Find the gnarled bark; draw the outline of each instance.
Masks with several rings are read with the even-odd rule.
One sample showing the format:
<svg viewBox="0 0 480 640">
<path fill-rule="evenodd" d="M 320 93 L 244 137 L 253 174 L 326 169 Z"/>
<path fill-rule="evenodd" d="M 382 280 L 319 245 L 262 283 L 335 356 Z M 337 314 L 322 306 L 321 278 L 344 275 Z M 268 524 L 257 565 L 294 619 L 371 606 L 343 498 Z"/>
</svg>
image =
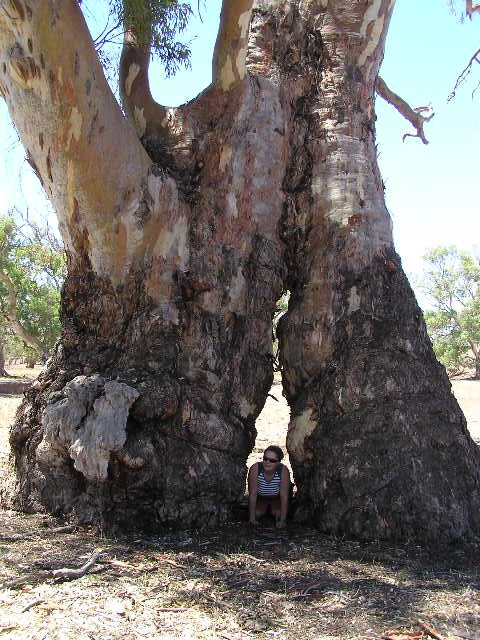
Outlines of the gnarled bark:
<svg viewBox="0 0 480 640">
<path fill-rule="evenodd" d="M 124 48 L 121 83 L 127 118 L 123 118 L 106 85 L 76 2 L 36 1 L 29 10 L 18 0 L 19 18 L 7 14 L 0 23 L 0 43 L 5 69 L 1 85 L 21 136 L 57 208 L 69 256 L 69 270 L 62 301 L 62 340 L 48 369 L 32 390 L 11 433 L 18 479 L 13 503 L 24 508 L 44 507 L 113 525 L 214 524 L 225 518 L 245 487 L 245 462 L 255 438 L 254 424 L 272 381 L 271 323 L 277 299 L 288 286 L 293 295 L 280 329 L 285 390 L 292 408 L 288 445 L 299 490 L 300 513 L 325 530 L 370 537 L 455 537 L 478 527 L 478 456 L 445 376 L 434 359 L 420 313 L 395 254 L 374 147 L 374 88 L 393 2 L 389 0 L 342 2 L 287 0 L 225 1 L 214 59 L 214 83 L 195 100 L 182 108 L 167 109 L 152 102 L 147 80 L 148 52 L 131 41 Z M 112 388 L 123 396 L 121 413 L 111 417 Z M 16 50 L 18 72 L 13 73 L 12 52 Z"/>
</svg>

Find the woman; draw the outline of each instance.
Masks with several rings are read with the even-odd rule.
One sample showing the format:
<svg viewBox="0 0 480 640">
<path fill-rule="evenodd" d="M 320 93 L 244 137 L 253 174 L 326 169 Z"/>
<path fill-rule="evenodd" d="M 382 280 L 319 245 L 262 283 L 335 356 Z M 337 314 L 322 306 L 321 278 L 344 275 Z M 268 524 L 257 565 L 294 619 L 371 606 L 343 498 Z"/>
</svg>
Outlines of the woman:
<svg viewBox="0 0 480 640">
<path fill-rule="evenodd" d="M 269 512 L 275 519 L 277 528 L 284 528 L 286 524 L 290 487 L 290 474 L 288 468 L 280 462 L 284 456 L 282 448 L 271 444 L 263 453 L 263 461 L 255 463 L 250 467 L 248 475 L 249 505 L 249 522 L 253 525 L 258 524 L 258 519 Z"/>
</svg>

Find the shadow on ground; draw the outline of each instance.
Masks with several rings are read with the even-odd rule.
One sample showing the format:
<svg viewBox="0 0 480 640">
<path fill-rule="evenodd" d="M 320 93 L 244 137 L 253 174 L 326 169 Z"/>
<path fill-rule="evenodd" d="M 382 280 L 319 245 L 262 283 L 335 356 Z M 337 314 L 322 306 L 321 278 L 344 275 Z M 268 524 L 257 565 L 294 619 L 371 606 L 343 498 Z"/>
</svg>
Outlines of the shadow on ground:
<svg viewBox="0 0 480 640">
<path fill-rule="evenodd" d="M 9 638 L 232 638 L 299 638 L 379 639 L 386 631 L 421 631 L 420 621 L 432 627 L 441 638 L 480 638 L 480 604 L 478 564 L 480 544 L 432 549 L 358 543 L 320 535 L 316 531 L 293 526 L 281 531 L 267 526 L 253 529 L 243 522 L 211 532 L 162 532 L 157 535 L 111 539 L 92 529 L 78 529 L 54 533 L 59 524 L 48 516 L 27 516 L 9 512 L 0 513 L 1 580 L 2 584 L 0 630 L 9 630 Z M 57 580 L 51 575 L 54 570 L 84 566 L 95 550 L 103 551 L 89 572 L 75 580 Z"/>
</svg>

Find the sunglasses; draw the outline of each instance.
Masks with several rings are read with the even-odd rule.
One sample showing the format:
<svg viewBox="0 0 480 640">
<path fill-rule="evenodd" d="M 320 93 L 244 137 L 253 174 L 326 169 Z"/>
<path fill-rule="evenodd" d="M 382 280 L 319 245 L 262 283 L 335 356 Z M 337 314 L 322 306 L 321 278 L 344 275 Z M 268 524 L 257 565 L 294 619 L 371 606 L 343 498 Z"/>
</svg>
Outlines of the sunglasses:
<svg viewBox="0 0 480 640">
<path fill-rule="evenodd" d="M 263 459 L 263 461 L 273 463 L 277 463 L 279 462 L 278 459 L 274 459 L 264 456 Z"/>
</svg>

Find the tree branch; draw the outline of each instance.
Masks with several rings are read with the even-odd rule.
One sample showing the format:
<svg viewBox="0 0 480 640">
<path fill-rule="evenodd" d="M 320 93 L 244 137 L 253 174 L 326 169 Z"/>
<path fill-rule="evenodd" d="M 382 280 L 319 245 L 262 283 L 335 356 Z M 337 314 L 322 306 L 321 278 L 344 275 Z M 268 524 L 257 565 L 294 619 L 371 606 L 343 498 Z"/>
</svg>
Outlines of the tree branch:
<svg viewBox="0 0 480 640">
<path fill-rule="evenodd" d="M 10 308 L 2 312 L 14 333 L 26 343 L 38 352 L 40 356 L 46 356 L 49 352 L 36 337 L 31 334 L 23 327 L 18 318 L 17 305 L 17 297 L 14 284 L 8 275 L 0 269 L 0 279 L 7 287 Z"/>
<path fill-rule="evenodd" d="M 404 133 L 403 140 L 407 137 L 419 137 L 425 145 L 429 143 L 425 137 L 423 129 L 424 123 L 432 119 L 434 115 L 431 106 L 419 107 L 412 109 L 405 100 L 390 90 L 382 78 L 378 77 L 376 83 L 376 90 L 379 96 L 383 98 L 387 102 L 396 108 L 399 113 L 413 125 L 416 130 L 416 134 L 410 133 Z M 424 112 L 430 112 L 430 115 L 426 116 L 421 115 Z"/>
<path fill-rule="evenodd" d="M 119 78 L 121 100 L 126 114 L 134 125 L 139 137 L 152 135 L 154 133 L 166 132 L 166 127 L 162 126 L 166 113 L 166 109 L 155 101 L 151 94 L 148 75 L 151 49 L 150 45 L 138 45 L 134 35 L 130 30 L 125 33 L 120 63 Z"/>
<path fill-rule="evenodd" d="M 254 0 L 223 0 L 219 29 L 213 57 L 213 84 L 225 91 L 229 89 L 246 76 L 246 57 L 250 19 Z"/>
<path fill-rule="evenodd" d="M 469 18 L 472 19 L 472 15 L 477 11 L 480 11 L 480 4 L 476 4 L 476 5 L 473 4 L 473 0 L 466 0 L 466 13 Z"/>
<path fill-rule="evenodd" d="M 460 84 L 464 82 L 470 73 L 474 61 L 480 64 L 479 53 L 480 55 L 480 47 L 472 56 L 466 66 L 458 76 L 454 87 L 447 99 L 448 102 L 455 97 L 456 91 Z"/>
<path fill-rule="evenodd" d="M 3 11 L 0 21 L 0 61 L 4 70 L 0 85 L 23 145 L 37 167 L 47 193 L 55 207 L 70 257 L 87 254 L 98 273 L 118 282 L 135 257 L 135 251 L 142 251 L 133 230 L 125 239 L 126 224 L 120 224 L 122 216 L 133 210 L 143 197 L 140 186 L 151 162 L 130 123 L 126 121 L 105 78 L 90 34 L 77 0 L 65 0 L 60 3 L 49 0 L 39 0 L 33 4 L 29 16 L 22 11 L 16 18 Z M 128 259 L 120 260 L 118 255 L 126 255 Z"/>
</svg>

